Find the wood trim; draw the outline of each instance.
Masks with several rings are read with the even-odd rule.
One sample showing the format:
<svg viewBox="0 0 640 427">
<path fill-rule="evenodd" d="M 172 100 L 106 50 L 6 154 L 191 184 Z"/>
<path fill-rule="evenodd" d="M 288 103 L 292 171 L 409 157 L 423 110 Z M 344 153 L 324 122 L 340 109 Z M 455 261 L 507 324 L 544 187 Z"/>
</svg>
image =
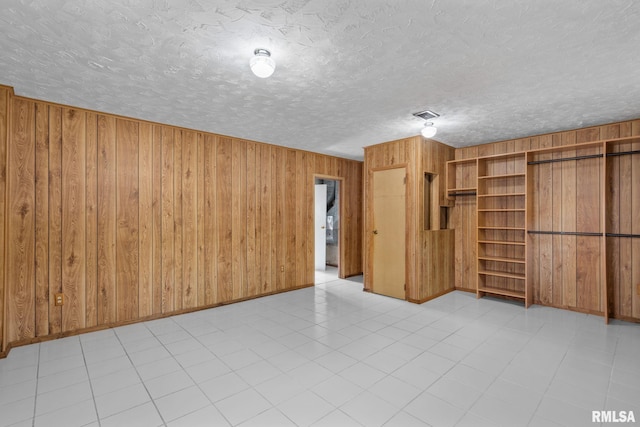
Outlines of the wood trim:
<svg viewBox="0 0 640 427">
<path fill-rule="evenodd" d="M 452 289 L 447 289 L 439 292 L 435 294 L 419 299 L 407 299 L 408 302 L 410 302 L 418 304 L 422 304 L 429 301 L 439 297 L 447 294 L 456 290 L 455 288 L 450 288 Z"/>
</svg>

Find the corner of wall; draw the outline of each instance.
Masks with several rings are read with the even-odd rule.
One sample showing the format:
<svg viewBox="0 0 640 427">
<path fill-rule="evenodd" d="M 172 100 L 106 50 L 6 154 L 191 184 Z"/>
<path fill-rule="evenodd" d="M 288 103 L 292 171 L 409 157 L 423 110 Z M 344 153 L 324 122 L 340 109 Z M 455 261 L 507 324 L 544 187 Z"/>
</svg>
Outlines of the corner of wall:
<svg viewBox="0 0 640 427">
<path fill-rule="evenodd" d="M 10 100 L 14 93 L 12 87 L 0 85 L 0 243 L 0 342 L 0 354 L 6 354 L 7 349 L 6 334 L 5 309 L 6 294 L 5 277 L 5 247 L 6 243 L 5 238 L 6 227 L 5 223 L 6 215 L 6 164 L 9 132 L 8 134 Z"/>
</svg>

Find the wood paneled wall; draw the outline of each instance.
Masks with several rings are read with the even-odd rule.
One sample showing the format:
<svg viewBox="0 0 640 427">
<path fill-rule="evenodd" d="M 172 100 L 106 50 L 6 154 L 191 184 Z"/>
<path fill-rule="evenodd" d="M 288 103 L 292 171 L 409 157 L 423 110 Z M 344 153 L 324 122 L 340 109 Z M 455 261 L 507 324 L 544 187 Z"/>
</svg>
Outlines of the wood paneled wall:
<svg viewBox="0 0 640 427">
<path fill-rule="evenodd" d="M 5 263 L 5 237 L 6 227 L 5 223 L 6 201 L 6 176 L 8 136 L 8 124 L 9 104 L 10 100 L 13 95 L 13 89 L 9 87 L 0 85 L 0 242 L 4 242 L 0 245 L 0 356 L 4 353 L 5 348 L 6 324 L 4 315 L 6 306 L 5 299 L 6 288 L 5 281 L 6 264 Z"/>
<path fill-rule="evenodd" d="M 315 174 L 343 178 L 341 275 L 345 277 L 362 273 L 362 163 L 313 153 L 115 116 L 8 95 L 0 98 L 0 106 L 9 104 L 7 120 L 9 127 L 8 144 L 1 144 L 0 159 L 8 145 L 7 221 L 6 256 L 6 297 L 4 350 L 9 343 L 20 343 L 47 336 L 118 324 L 201 308 L 310 285 L 314 282 L 313 186 Z M 53 305 L 55 293 L 63 293 L 66 301 L 62 307 Z M 0 139 L 7 129 L 0 126 Z"/>
<path fill-rule="evenodd" d="M 640 243 L 639 239 L 606 237 L 606 276 L 602 274 L 599 260 L 604 251 L 599 238 L 586 236 L 530 235 L 528 274 L 534 294 L 534 303 L 595 313 L 603 313 L 602 280 L 607 280 L 611 315 L 622 319 L 640 320 Z M 640 230 L 640 171 L 640 156 L 631 155 L 617 157 L 542 164 L 529 170 L 534 199 L 529 202 L 534 209 L 533 226 L 545 230 L 637 234 Z M 640 135 L 640 120 L 636 120 L 456 149 L 456 159 L 460 159 L 552 147 L 570 147 L 561 153 L 539 154 L 540 159 L 601 153 L 601 148 L 569 149 L 575 144 L 614 138 Z M 456 289 L 472 289 L 476 279 L 475 262 L 476 255 L 469 249 L 477 246 L 476 233 L 470 232 L 475 221 L 475 198 L 456 198 L 452 214 L 452 223 L 456 231 Z M 613 151 L 638 150 L 630 143 L 613 145 Z M 600 223 L 603 214 L 607 220 L 606 230 L 601 230 Z M 609 172 L 604 176 L 602 164 L 605 160 Z M 600 194 L 603 183 L 606 194 Z"/>
<path fill-rule="evenodd" d="M 388 142 L 371 146 L 365 148 L 365 248 L 364 283 L 365 289 L 371 291 L 370 279 L 372 275 L 372 229 L 373 219 L 371 206 L 373 170 L 403 165 L 407 170 L 406 193 L 407 204 L 406 237 L 406 273 L 407 299 L 416 302 L 425 301 L 437 293 L 441 293 L 440 285 L 432 282 L 442 277 L 440 272 L 434 275 L 434 270 L 423 263 L 423 253 L 427 252 L 432 254 L 438 251 L 444 251 L 452 247 L 448 244 L 440 248 L 430 246 L 436 243 L 448 243 L 447 239 L 426 237 L 422 235 L 431 231 L 425 231 L 424 214 L 424 173 L 430 173 L 438 176 L 438 195 L 437 199 L 442 207 L 450 203 L 445 197 L 445 163 L 454 157 L 454 149 L 437 141 L 427 140 L 419 136 Z M 453 290 L 453 282 L 451 281 L 449 288 Z M 433 212 L 435 216 L 440 212 Z"/>
</svg>

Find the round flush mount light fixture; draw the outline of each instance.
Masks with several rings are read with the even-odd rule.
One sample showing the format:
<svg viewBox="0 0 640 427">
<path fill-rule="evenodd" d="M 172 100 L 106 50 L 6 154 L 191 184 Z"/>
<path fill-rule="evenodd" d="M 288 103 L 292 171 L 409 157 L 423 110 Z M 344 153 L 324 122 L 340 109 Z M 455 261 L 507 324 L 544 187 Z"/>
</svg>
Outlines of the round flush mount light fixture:
<svg viewBox="0 0 640 427">
<path fill-rule="evenodd" d="M 274 71 L 276 66 L 275 61 L 271 58 L 271 54 L 269 50 L 261 48 L 254 49 L 254 55 L 250 61 L 250 67 L 253 73 L 258 77 L 263 78 L 267 78 L 272 75 Z"/>
<path fill-rule="evenodd" d="M 421 134 L 426 138 L 431 138 L 436 135 L 437 131 L 437 129 L 433 124 L 433 122 L 427 122 L 423 128 L 422 127 Z"/>
</svg>

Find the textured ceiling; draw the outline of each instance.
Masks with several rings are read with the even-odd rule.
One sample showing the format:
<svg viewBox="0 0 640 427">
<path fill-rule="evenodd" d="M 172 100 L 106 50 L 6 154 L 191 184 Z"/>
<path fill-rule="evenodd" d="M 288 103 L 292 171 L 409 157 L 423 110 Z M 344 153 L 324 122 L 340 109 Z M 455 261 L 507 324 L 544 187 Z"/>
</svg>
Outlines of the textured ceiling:
<svg viewBox="0 0 640 427">
<path fill-rule="evenodd" d="M 640 117 L 640 1 L 628 0 L 385 0 L 1 0 L 0 5 L 0 84 L 13 86 L 17 94 L 112 113 L 351 158 L 363 158 L 363 146 L 418 134 L 424 122 L 410 114 L 427 108 L 442 114 L 434 121 L 439 129 L 435 139 L 456 147 Z M 269 48 L 278 66 L 271 79 L 259 79 L 250 72 L 248 62 L 256 47 Z"/>
</svg>

